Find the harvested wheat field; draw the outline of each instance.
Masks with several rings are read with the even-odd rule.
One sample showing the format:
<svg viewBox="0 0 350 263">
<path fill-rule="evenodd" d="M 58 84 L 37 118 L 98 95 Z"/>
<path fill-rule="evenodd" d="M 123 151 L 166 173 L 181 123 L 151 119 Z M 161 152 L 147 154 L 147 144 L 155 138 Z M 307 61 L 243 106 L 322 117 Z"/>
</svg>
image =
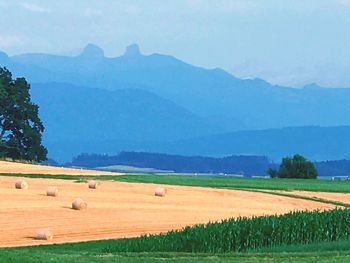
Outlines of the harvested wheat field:
<svg viewBox="0 0 350 263">
<path fill-rule="evenodd" d="M 51 166 L 41 165 L 37 165 L 21 163 L 14 162 L 0 161 L 0 175 L 5 173 L 10 174 L 14 173 L 15 174 L 49 174 L 56 175 L 60 174 L 71 175 L 118 175 L 118 173 L 115 173 L 103 171 L 90 170 L 82 169 L 67 168 Z"/>
<path fill-rule="evenodd" d="M 196 187 L 174 186 L 167 186 L 167 195 L 163 197 L 154 196 L 155 188 L 159 186 L 154 184 L 128 183 L 104 181 L 102 189 L 89 189 L 87 183 L 76 183 L 72 181 L 53 179 L 26 179 L 31 187 L 25 191 L 13 188 L 17 177 L 2 177 L 0 188 L 0 246 L 12 246 L 54 243 L 127 237 L 132 237 L 147 233 L 159 233 L 193 224 L 219 220 L 231 217 L 283 213 L 293 210 L 310 209 L 328 209 L 334 206 L 316 202 L 253 192 Z M 35 239 L 36 231 L 42 228 L 49 228 L 54 237 L 52 241 Z M 87 204 L 87 209 L 78 211 L 71 209 L 71 205 L 75 198 L 82 198 Z M 51 197 L 46 195 L 47 186 L 57 186 L 61 193 L 56 197 Z"/>
</svg>

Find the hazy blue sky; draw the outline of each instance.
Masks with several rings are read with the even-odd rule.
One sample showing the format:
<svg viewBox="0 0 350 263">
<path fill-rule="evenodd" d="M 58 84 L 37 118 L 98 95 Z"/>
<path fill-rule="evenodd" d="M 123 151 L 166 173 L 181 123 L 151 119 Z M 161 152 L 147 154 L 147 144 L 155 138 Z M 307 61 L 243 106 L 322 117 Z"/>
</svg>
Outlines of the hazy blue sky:
<svg viewBox="0 0 350 263">
<path fill-rule="evenodd" d="M 0 49 L 12 55 L 27 52 L 42 52 L 59 53 L 79 50 L 89 42 L 96 43 L 104 49 L 107 56 L 117 56 L 123 53 L 125 46 L 131 43 L 138 43 L 144 54 L 159 53 L 171 54 L 189 63 L 210 68 L 221 67 L 240 77 L 260 77 L 274 83 L 298 86 L 312 81 L 327 86 L 350 86 L 350 0 L 145 0 L 141 1 L 97 0 L 0 0 Z"/>
</svg>

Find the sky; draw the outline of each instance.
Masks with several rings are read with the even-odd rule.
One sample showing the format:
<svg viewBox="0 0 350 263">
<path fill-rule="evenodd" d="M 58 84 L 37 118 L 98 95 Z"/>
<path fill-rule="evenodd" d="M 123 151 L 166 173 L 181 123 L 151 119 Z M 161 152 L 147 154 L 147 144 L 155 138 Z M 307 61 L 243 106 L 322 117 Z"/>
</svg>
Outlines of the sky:
<svg viewBox="0 0 350 263">
<path fill-rule="evenodd" d="M 208 68 L 220 67 L 240 78 L 262 78 L 274 84 L 300 87 L 309 83 L 315 83 L 327 87 L 350 87 L 350 0 L 124 0 L 0 0 L 0 50 L 12 55 L 30 52 L 50 53 L 76 55 L 87 43 L 95 43 L 105 50 L 105 56 L 112 57 L 121 55 L 128 44 L 137 43 L 144 54 L 160 53 L 172 55 L 191 64 Z"/>
</svg>

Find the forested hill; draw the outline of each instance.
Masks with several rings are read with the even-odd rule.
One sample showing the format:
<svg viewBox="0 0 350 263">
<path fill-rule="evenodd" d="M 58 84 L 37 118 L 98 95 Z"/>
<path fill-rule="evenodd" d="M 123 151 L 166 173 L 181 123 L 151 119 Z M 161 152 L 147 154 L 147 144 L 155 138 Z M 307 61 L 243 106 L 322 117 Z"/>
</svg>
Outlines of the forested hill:
<svg viewBox="0 0 350 263">
<path fill-rule="evenodd" d="M 266 156 L 230 156 L 218 158 L 199 156 L 186 156 L 157 153 L 137 152 L 123 152 L 114 156 L 99 154 L 82 154 L 74 158 L 71 163 L 65 164 L 71 166 L 84 167 L 89 168 L 104 167 L 116 165 L 124 165 L 142 168 L 152 168 L 160 170 L 174 171 L 180 173 L 211 173 L 216 174 L 220 173 L 239 174 L 247 176 L 258 175 L 266 175 L 266 172 L 269 167 L 275 168 L 280 164 L 271 162 Z M 320 176 L 326 177 L 339 176 L 350 176 L 350 160 L 333 160 L 329 161 L 314 162 Z"/>
<path fill-rule="evenodd" d="M 315 165 L 318 171 L 321 176 L 350 176 L 350 160 L 332 160 L 334 161 L 329 161 L 315 162 Z"/>
<path fill-rule="evenodd" d="M 115 156 L 92 154 L 83 154 L 75 157 L 70 165 L 74 166 L 94 168 L 115 165 L 126 165 L 140 167 L 155 168 L 161 170 L 169 170 L 180 173 L 190 173 L 194 172 L 201 173 L 224 173 L 248 175 L 264 175 L 270 164 L 268 158 L 263 156 L 231 156 L 220 158 L 197 156 L 185 156 L 156 153 L 136 152 L 122 152 Z"/>
</svg>

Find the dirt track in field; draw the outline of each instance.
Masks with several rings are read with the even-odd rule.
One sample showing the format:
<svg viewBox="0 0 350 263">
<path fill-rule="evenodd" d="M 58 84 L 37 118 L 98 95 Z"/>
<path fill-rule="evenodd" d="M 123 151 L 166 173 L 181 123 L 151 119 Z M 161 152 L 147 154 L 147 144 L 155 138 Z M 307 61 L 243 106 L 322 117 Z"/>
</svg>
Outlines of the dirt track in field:
<svg viewBox="0 0 350 263">
<path fill-rule="evenodd" d="M 157 233 L 180 228 L 198 223 L 205 223 L 209 221 L 215 221 L 231 217 L 283 213 L 293 210 L 312 209 L 328 209 L 334 206 L 316 202 L 266 194 L 234 190 L 225 190 L 199 187 L 167 186 L 168 192 L 166 197 L 154 197 L 154 190 L 157 185 L 153 184 L 129 183 L 103 181 L 101 189 L 88 189 L 87 183 L 77 183 L 68 180 L 48 179 L 25 179 L 29 184 L 29 190 L 14 189 L 14 185 L 17 177 L 6 177 L 1 177 L 0 190 L 0 246 L 12 246 L 42 244 L 51 242 L 34 240 L 35 231 L 40 228 L 49 228 L 55 236 L 53 242 L 58 243 L 77 241 L 129 237 L 147 233 Z M 83 211 L 77 211 L 70 208 L 72 201 L 77 197 L 83 198 L 88 203 L 88 209 Z M 45 195 L 47 186 L 57 186 L 59 190 L 59 197 L 49 197 Z"/>
<path fill-rule="evenodd" d="M 291 191 L 287 192 L 283 191 L 280 191 L 280 192 L 296 194 L 297 195 L 309 197 L 313 197 L 325 199 L 350 204 L 350 193 L 339 193 L 325 192 L 321 192 L 301 191 Z"/>
<path fill-rule="evenodd" d="M 120 173 L 116 173 L 101 171 L 89 170 L 81 169 L 67 168 L 50 166 L 42 165 L 37 165 L 20 163 L 12 162 L 0 161 L 0 174 L 8 173 L 11 174 L 49 174 L 56 175 L 60 174 L 71 175 L 117 175 Z"/>
</svg>

